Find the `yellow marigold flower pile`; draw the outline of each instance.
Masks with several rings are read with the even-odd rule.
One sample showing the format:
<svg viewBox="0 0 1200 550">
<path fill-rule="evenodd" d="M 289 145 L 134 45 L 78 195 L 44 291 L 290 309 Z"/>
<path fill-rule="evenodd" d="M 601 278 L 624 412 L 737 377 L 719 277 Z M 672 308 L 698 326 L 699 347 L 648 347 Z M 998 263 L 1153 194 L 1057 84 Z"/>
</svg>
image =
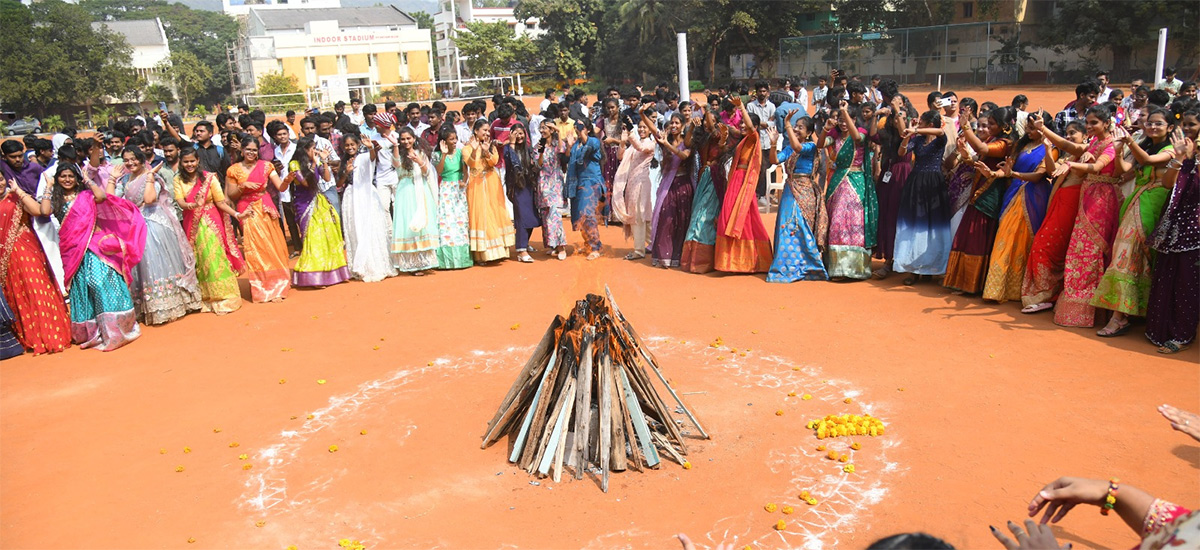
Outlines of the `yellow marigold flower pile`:
<svg viewBox="0 0 1200 550">
<path fill-rule="evenodd" d="M 774 527 L 777 530 L 781 531 L 786 529 L 787 525 L 786 521 L 781 519 L 777 521 Z"/>
<path fill-rule="evenodd" d="M 709 344 L 710 347 L 715 348 L 720 348 L 724 345 L 723 340 L 722 338 L 718 336 L 713 342 Z"/>
<path fill-rule="evenodd" d="M 845 473 L 854 473 L 855 471 L 855 466 L 852 464 L 848 464 L 842 468 Z"/>
<path fill-rule="evenodd" d="M 777 509 L 777 505 L 773 503 L 769 503 L 764 506 L 764 508 L 767 512 L 772 513 L 776 511 Z"/>
<path fill-rule="evenodd" d="M 861 445 L 857 442 L 853 442 L 850 446 L 852 450 L 859 450 L 861 449 Z"/>
<path fill-rule="evenodd" d="M 813 506 L 819 503 L 816 498 L 812 496 L 808 490 L 804 490 L 800 493 L 799 497 L 809 505 Z"/>
<path fill-rule="evenodd" d="M 791 514 L 794 512 L 794 508 L 790 506 L 784 506 L 780 511 L 784 514 Z"/>
<path fill-rule="evenodd" d="M 818 439 L 838 437 L 866 435 L 871 436 L 884 435 L 885 427 L 882 421 L 869 415 L 855 415 L 844 414 L 840 415 L 829 415 L 821 419 L 812 420 L 806 424 L 806 428 L 815 430 Z"/>
<path fill-rule="evenodd" d="M 338 544 L 339 547 L 349 550 L 365 550 L 365 545 L 361 542 L 356 540 L 346 539 L 341 539 Z"/>
</svg>

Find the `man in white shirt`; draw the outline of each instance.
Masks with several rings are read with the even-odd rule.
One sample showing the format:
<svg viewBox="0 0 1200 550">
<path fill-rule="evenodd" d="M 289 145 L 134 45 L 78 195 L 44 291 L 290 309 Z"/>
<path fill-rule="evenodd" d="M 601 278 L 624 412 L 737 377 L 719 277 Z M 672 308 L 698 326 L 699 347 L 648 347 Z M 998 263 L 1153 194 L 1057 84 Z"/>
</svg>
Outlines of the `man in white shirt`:
<svg viewBox="0 0 1200 550">
<path fill-rule="evenodd" d="M 396 153 L 398 145 L 398 134 L 393 130 L 391 117 L 386 113 L 377 113 L 374 118 L 375 129 L 378 133 L 378 138 L 373 140 L 377 150 L 375 177 L 375 184 L 380 194 L 384 196 L 390 212 L 398 179 L 396 170 L 400 163 L 400 159 L 396 157 Z"/>
<path fill-rule="evenodd" d="M 1176 70 L 1172 67 L 1168 67 L 1164 69 L 1164 79 L 1158 82 L 1155 87 L 1156 90 L 1166 90 L 1172 99 L 1179 93 L 1182 82 L 1175 78 Z"/>
<path fill-rule="evenodd" d="M 807 116 L 810 105 L 808 91 L 801 85 L 797 84 L 793 86 L 794 97 L 794 101 L 802 106 L 804 114 Z"/>
<path fill-rule="evenodd" d="M 480 106 L 475 103 L 467 103 L 462 109 L 463 121 L 456 123 L 455 128 L 459 142 L 457 147 L 463 147 L 468 143 L 473 135 L 473 125 L 482 115 Z"/>
<path fill-rule="evenodd" d="M 866 100 L 876 105 L 877 107 L 881 105 L 883 101 L 882 93 L 878 89 L 881 79 L 880 75 L 873 75 L 871 78 L 869 87 L 866 96 Z"/>
<path fill-rule="evenodd" d="M 296 151 L 296 143 L 290 139 L 290 130 L 285 123 L 275 120 L 267 124 L 267 131 L 274 144 L 274 158 L 272 162 L 281 179 L 286 178 L 291 169 L 290 163 Z M 286 230 L 290 233 L 289 244 L 292 249 L 292 257 L 298 256 L 303 246 L 299 234 L 299 230 L 296 220 L 296 215 L 289 188 L 279 192 L 279 203 L 281 218 L 281 227 L 286 222 Z"/>
<path fill-rule="evenodd" d="M 1112 91 L 1112 89 L 1108 86 L 1109 81 L 1108 71 L 1100 71 L 1095 75 L 1100 84 L 1100 92 L 1097 97 L 1097 103 L 1103 103 L 1107 102 Z"/>
<path fill-rule="evenodd" d="M 828 90 L 827 81 L 828 83 L 827 77 L 821 75 L 818 79 L 818 84 L 812 92 L 813 104 L 819 106 L 824 103 Z"/>
<path fill-rule="evenodd" d="M 539 113 L 546 111 L 551 103 L 557 103 L 556 95 L 556 91 L 552 88 L 545 90 L 544 94 L 544 98 L 541 102 L 539 106 Z"/>
<path fill-rule="evenodd" d="M 1127 118 L 1133 106 L 1138 89 L 1144 85 L 1144 80 L 1139 78 L 1132 80 L 1129 94 L 1124 97 L 1120 105 L 1120 106 L 1126 113 Z M 1146 94 L 1149 90 L 1147 87 Z"/>
<path fill-rule="evenodd" d="M 351 99 L 351 112 L 346 115 L 352 120 L 350 121 L 356 125 L 362 125 L 365 117 L 361 110 L 362 103 L 361 98 L 355 97 Z"/>
<path fill-rule="evenodd" d="M 404 112 L 407 119 L 407 126 L 413 130 L 416 136 L 420 137 L 423 133 L 425 129 L 429 128 L 429 125 L 421 121 L 421 109 L 418 103 L 409 103 Z"/>
</svg>

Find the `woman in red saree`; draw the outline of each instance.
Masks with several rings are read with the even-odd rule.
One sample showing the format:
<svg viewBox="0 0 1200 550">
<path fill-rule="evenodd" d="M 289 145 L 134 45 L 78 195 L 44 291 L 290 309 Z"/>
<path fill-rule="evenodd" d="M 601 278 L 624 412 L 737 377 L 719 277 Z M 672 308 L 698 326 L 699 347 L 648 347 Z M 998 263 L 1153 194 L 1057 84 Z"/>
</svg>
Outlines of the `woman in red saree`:
<svg viewBox="0 0 1200 550">
<path fill-rule="evenodd" d="M 759 213 L 755 191 L 761 166 L 762 151 L 759 145 L 759 136 L 756 129 L 759 125 L 758 116 L 748 113 L 738 97 L 733 100 L 741 114 L 744 136 L 736 149 L 718 220 L 714 262 L 716 270 L 737 273 L 766 273 L 770 268 L 773 258 L 770 238 Z M 777 137 L 771 128 L 771 140 Z"/>
<path fill-rule="evenodd" d="M 59 241 L 70 304 L 72 340 L 82 348 L 95 348 L 102 351 L 114 350 L 138 338 L 140 334 L 129 285 L 132 281 L 132 270 L 141 261 L 147 237 L 146 225 L 139 208 L 121 197 L 108 195 L 100 181 L 85 181 L 74 164 L 63 162 L 58 165 L 50 200 L 52 214 L 60 221 Z"/>
<path fill-rule="evenodd" d="M 180 153 L 180 170 L 175 178 L 173 187 L 177 202 L 183 210 L 183 228 L 195 254 L 196 274 L 201 293 L 203 310 L 221 315 L 233 312 L 241 307 L 242 301 L 237 279 L 244 266 L 243 258 L 235 240 L 230 216 L 244 221 L 252 211 L 241 214 L 228 205 L 215 175 L 200 170 L 197 153 L 194 148 L 185 148 Z"/>
<path fill-rule="evenodd" d="M 1071 170 L 1057 178 L 1052 189 L 1044 220 L 1034 237 L 1022 284 L 1022 313 L 1035 313 L 1052 308 L 1062 290 L 1065 259 L 1070 238 L 1078 211 L 1082 175 Z M 1066 141 L 1072 144 L 1082 146 L 1086 141 L 1086 130 L 1081 120 L 1067 124 Z M 1047 155 L 1044 160 L 1048 174 L 1054 172 L 1056 160 L 1053 155 Z M 1065 151 L 1057 149 L 1061 160 L 1078 160 L 1079 155 L 1071 156 Z M 1051 148 L 1053 143 L 1043 129 L 1044 143 Z"/>
<path fill-rule="evenodd" d="M 250 282 L 252 300 L 256 302 L 283 301 L 290 289 L 290 277 L 287 246 L 278 222 L 279 214 L 268 192 L 268 185 L 282 192 L 287 188 L 270 163 L 259 159 L 258 143 L 252 140 L 242 145 L 243 162 L 229 166 L 226 174 L 229 196 L 237 201 L 237 209 L 242 220 L 243 243 L 245 255 L 246 273 Z"/>
<path fill-rule="evenodd" d="M 14 314 L 11 328 L 21 345 L 35 354 L 60 352 L 69 347 L 71 340 L 71 327 L 65 300 L 49 269 L 46 257 L 36 236 L 31 229 L 30 215 L 39 215 L 50 210 L 50 201 L 48 197 L 40 203 L 20 187 L 15 179 L 5 181 L 0 173 L 0 180 L 8 193 L 0 202 L 0 283 L 3 287 L 3 293 Z"/>
</svg>

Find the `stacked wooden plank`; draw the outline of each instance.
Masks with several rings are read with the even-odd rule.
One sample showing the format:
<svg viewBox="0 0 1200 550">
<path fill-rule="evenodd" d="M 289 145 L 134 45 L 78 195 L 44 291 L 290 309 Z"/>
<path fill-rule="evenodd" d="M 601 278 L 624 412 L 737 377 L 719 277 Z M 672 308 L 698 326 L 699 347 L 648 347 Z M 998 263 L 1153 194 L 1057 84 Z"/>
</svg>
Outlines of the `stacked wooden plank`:
<svg viewBox="0 0 1200 550">
<path fill-rule="evenodd" d="M 556 316 L 486 428 L 481 448 L 486 448 L 508 434 L 512 445 L 508 460 L 534 475 L 560 480 L 563 469 L 570 469 L 577 480 L 589 472 L 597 478 L 602 489 L 607 493 L 609 472 L 658 467 L 662 461 L 660 451 L 682 465 L 687 451 L 683 431 L 651 380 L 652 372 L 698 433 L 691 436 L 706 439 L 708 435 L 665 378 L 653 353 L 645 347 L 630 323 L 625 319 L 606 287 L 606 297 L 592 294 L 577 302 L 568 317 Z"/>
</svg>

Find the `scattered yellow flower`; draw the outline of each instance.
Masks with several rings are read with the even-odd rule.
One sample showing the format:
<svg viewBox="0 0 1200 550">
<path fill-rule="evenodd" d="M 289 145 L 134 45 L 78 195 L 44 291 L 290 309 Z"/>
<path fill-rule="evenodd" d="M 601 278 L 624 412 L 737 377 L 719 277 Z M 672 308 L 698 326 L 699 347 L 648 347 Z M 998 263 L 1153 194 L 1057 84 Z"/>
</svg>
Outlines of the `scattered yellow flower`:
<svg viewBox="0 0 1200 550">
<path fill-rule="evenodd" d="M 764 508 L 767 512 L 772 513 L 776 511 L 777 509 L 777 505 L 773 503 L 769 503 L 764 506 Z"/>
<path fill-rule="evenodd" d="M 279 382 L 279 384 L 285 384 L 287 382 L 286 379 L 280 379 Z"/>
<path fill-rule="evenodd" d="M 518 322 L 510 327 L 511 328 L 509 329 L 514 331 L 519 329 L 520 328 L 520 324 Z"/>
<path fill-rule="evenodd" d="M 837 460 L 838 458 L 838 454 L 836 451 L 830 450 L 826 455 L 828 459 L 833 460 Z"/>
<path fill-rule="evenodd" d="M 286 547 L 285 550 L 298 550 L 298 547 L 295 545 L 290 545 Z"/>
<path fill-rule="evenodd" d="M 220 428 L 214 428 L 213 431 L 213 433 L 219 433 L 223 430 Z"/>
<path fill-rule="evenodd" d="M 326 380 L 324 379 L 318 379 L 316 382 L 320 385 L 324 385 L 326 382 Z"/>
<path fill-rule="evenodd" d="M 899 391 L 905 391 L 905 388 L 904 387 L 900 387 L 896 390 Z"/>
<path fill-rule="evenodd" d="M 692 469 L 692 464 L 688 461 L 684 461 L 682 465 L 682 466 L 685 470 L 689 470 Z"/>
<path fill-rule="evenodd" d="M 817 504 L 818 504 L 818 500 L 815 498 L 809 497 L 811 498 L 806 499 L 805 501 L 808 505 L 813 506 Z"/>
<path fill-rule="evenodd" d="M 791 514 L 794 512 L 794 508 L 790 506 L 784 506 L 780 511 L 784 514 Z"/>
<path fill-rule="evenodd" d="M 345 548 L 348 550 L 365 550 L 365 545 L 359 541 L 355 540 L 347 539 L 342 539 L 338 542 L 339 547 Z"/>
<path fill-rule="evenodd" d="M 744 352 L 740 352 L 738 355 L 741 357 L 745 357 L 748 355 Z"/>
<path fill-rule="evenodd" d="M 177 466 L 175 470 L 177 472 L 182 472 L 185 470 L 184 466 Z"/>
<path fill-rule="evenodd" d="M 826 446 L 824 445 L 820 445 L 816 447 L 816 450 L 820 452 L 820 451 L 824 451 L 826 450 Z"/>
<path fill-rule="evenodd" d="M 256 527 L 263 527 L 266 523 L 266 521 L 264 520 L 259 520 L 261 521 L 257 521 L 255 524 Z"/>
<path fill-rule="evenodd" d="M 238 457 L 239 460 L 246 460 L 248 457 L 248 455 L 246 454 L 240 454 Z"/>
<path fill-rule="evenodd" d="M 196 539 L 192 537 L 190 537 L 187 539 L 187 543 L 191 544 L 196 542 Z"/>
<path fill-rule="evenodd" d="M 281 351 L 284 352 L 290 352 L 291 350 L 291 348 L 282 348 Z"/>
<path fill-rule="evenodd" d="M 713 342 L 709 344 L 710 347 L 715 348 L 721 348 L 723 345 L 723 340 L 719 335 Z"/>
<path fill-rule="evenodd" d="M 373 345 L 373 350 L 379 350 L 380 348 L 380 346 L 376 345 L 374 347 Z"/>
<path fill-rule="evenodd" d="M 240 446 L 241 445 L 237 442 L 231 442 L 229 445 L 230 448 L 235 448 Z"/>
<path fill-rule="evenodd" d="M 803 400 L 810 400 L 812 399 L 812 395 L 810 394 L 805 394 L 800 398 Z"/>
<path fill-rule="evenodd" d="M 853 402 L 853 399 L 849 397 L 846 397 L 843 401 L 844 403 L 849 404 Z"/>
<path fill-rule="evenodd" d="M 306 418 L 309 419 L 314 419 L 315 417 L 316 416 L 312 414 L 308 414 Z"/>
<path fill-rule="evenodd" d="M 752 349 L 748 348 L 745 350 L 747 353 L 752 351 Z"/>
<path fill-rule="evenodd" d="M 481 308 L 482 307 L 478 304 L 474 305 L 473 308 L 477 310 Z"/>
<path fill-rule="evenodd" d="M 808 490 L 802 490 L 799 496 L 802 500 L 806 500 L 810 498 L 810 494 Z"/>
<path fill-rule="evenodd" d="M 851 449 L 855 450 L 859 450 L 861 449 L 861 445 L 857 442 L 853 442 L 850 446 Z"/>
<path fill-rule="evenodd" d="M 186 446 L 183 448 L 183 452 L 186 454 L 191 452 L 191 448 Z"/>
<path fill-rule="evenodd" d="M 429 361 L 427 364 L 427 366 L 431 366 L 430 367 L 434 365 L 434 363 L 433 361 Z"/>
<path fill-rule="evenodd" d="M 855 466 L 852 464 L 847 464 L 843 467 L 843 471 L 846 473 L 854 473 L 855 471 Z"/>
<path fill-rule="evenodd" d="M 245 464 L 242 467 L 243 470 L 249 470 L 253 468 L 253 465 L 249 463 Z"/>
<path fill-rule="evenodd" d="M 360 435 L 367 435 L 367 431 L 368 430 L 364 429 L 360 431 Z"/>
<path fill-rule="evenodd" d="M 294 415 L 292 416 L 290 416 L 290 420 L 296 420 L 298 417 Z"/>
<path fill-rule="evenodd" d="M 330 453 L 334 453 L 338 451 L 338 446 L 336 445 L 331 445 L 328 450 L 329 450 Z"/>
<path fill-rule="evenodd" d="M 789 397 L 793 397 L 797 396 L 797 392 L 793 391 L 791 392 L 789 392 L 788 395 Z"/>
<path fill-rule="evenodd" d="M 798 371 L 802 370 L 801 367 L 797 366 L 793 366 L 792 369 L 794 371 Z"/>
<path fill-rule="evenodd" d="M 754 334 L 758 334 L 758 330 L 751 330 L 751 333 Z"/>
<path fill-rule="evenodd" d="M 718 361 L 722 361 L 724 360 L 724 356 L 718 356 L 717 359 Z"/>
<path fill-rule="evenodd" d="M 167 449 L 165 448 L 160 448 L 159 452 L 161 453 L 159 454 L 167 454 Z"/>
<path fill-rule="evenodd" d="M 846 454 L 842 454 L 838 457 L 838 461 L 844 463 L 848 462 L 849 458 L 850 457 Z"/>
<path fill-rule="evenodd" d="M 787 528 L 787 524 L 785 520 L 778 520 L 774 526 L 774 529 L 777 530 L 781 531 L 786 529 Z"/>
<path fill-rule="evenodd" d="M 776 416 L 782 416 L 784 415 L 784 411 L 782 410 L 777 410 L 775 413 Z"/>
<path fill-rule="evenodd" d="M 380 341 L 385 341 L 385 338 L 384 337 L 380 337 Z"/>
</svg>

